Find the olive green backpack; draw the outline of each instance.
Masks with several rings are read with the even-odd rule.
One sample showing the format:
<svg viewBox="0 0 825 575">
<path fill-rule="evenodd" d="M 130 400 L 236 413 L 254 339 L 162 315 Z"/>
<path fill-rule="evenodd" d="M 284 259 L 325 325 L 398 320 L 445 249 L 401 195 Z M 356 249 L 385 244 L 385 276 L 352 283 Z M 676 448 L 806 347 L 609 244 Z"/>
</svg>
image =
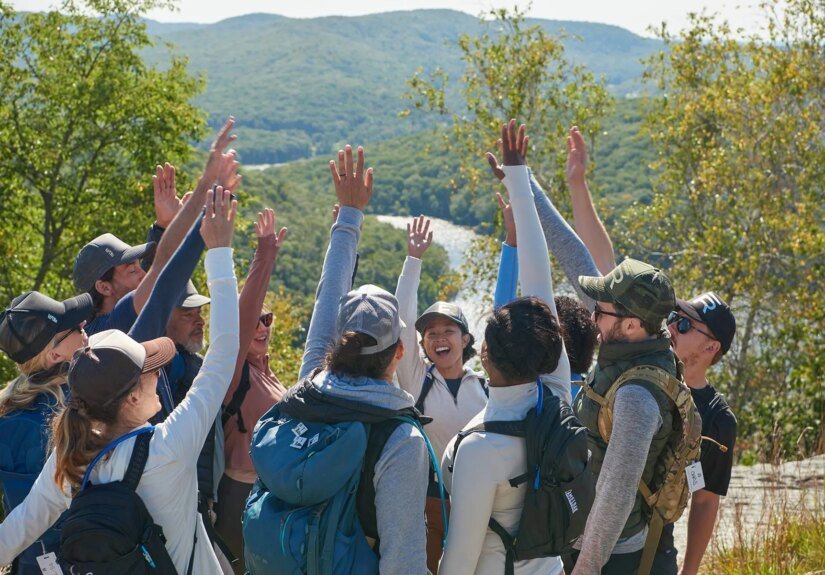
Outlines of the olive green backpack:
<svg viewBox="0 0 825 575">
<path fill-rule="evenodd" d="M 658 486 L 654 492 L 643 480 L 639 484 L 639 490 L 645 502 L 645 510 L 649 516 L 649 529 L 637 575 L 649 575 L 664 524 L 677 521 L 686 507 L 689 494 L 686 467 L 699 460 L 702 427 L 701 418 L 695 405 L 689 388 L 681 379 L 681 368 L 678 379 L 663 369 L 649 365 L 640 365 L 627 370 L 617 379 L 603 397 L 585 383 L 584 390 L 588 397 L 600 404 L 598 419 L 599 432 L 604 442 L 609 443 L 613 422 L 613 407 L 616 393 L 624 384 L 634 380 L 643 380 L 662 390 L 674 403 L 678 417 L 673 420 L 681 422 L 681 429 L 672 435 L 656 464 L 652 485 Z"/>
</svg>

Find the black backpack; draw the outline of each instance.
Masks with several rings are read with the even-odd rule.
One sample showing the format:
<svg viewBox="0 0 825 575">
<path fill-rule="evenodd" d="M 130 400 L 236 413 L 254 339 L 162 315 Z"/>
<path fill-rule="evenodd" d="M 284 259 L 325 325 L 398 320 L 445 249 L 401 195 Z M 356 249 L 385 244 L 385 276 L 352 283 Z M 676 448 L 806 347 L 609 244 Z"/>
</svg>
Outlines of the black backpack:
<svg viewBox="0 0 825 575">
<path fill-rule="evenodd" d="M 510 485 L 514 487 L 528 483 L 517 535 L 512 536 L 492 517 L 488 526 L 501 538 L 506 550 L 505 575 L 514 575 L 514 561 L 556 556 L 571 552 L 574 541 L 584 532 L 586 521 L 595 497 L 595 480 L 591 470 L 586 428 L 581 425 L 568 405 L 539 383 L 539 398 L 536 409 L 531 409 L 523 421 L 488 421 L 459 433 L 453 447 L 453 463 L 460 443 L 470 433 L 483 432 L 526 438 L 527 472 L 510 480 Z"/>
<path fill-rule="evenodd" d="M 98 575 L 178 575 L 165 546 L 166 541 L 162 528 L 155 523 L 136 491 L 147 460 L 154 427 L 145 427 L 131 432 L 106 445 L 88 467 L 79 492 L 73 498 L 61 529 L 60 559 L 74 573 Z M 118 444 L 137 435 L 126 473 L 121 481 L 96 485 L 89 483 L 89 475 L 95 464 Z M 187 575 L 192 573 L 195 546 L 193 544 Z"/>
</svg>

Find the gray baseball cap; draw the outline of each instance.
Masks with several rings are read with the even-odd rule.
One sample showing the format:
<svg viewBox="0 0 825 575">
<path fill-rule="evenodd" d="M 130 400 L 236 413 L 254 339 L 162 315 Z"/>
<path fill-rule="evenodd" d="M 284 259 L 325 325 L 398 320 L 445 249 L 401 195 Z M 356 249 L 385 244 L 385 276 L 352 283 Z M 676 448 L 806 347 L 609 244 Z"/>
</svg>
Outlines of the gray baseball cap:
<svg viewBox="0 0 825 575">
<path fill-rule="evenodd" d="M 189 308 L 199 308 L 211 302 L 210 298 L 199 293 L 191 280 L 187 282 L 187 283 L 183 293 L 176 304 L 176 307 Z"/>
<path fill-rule="evenodd" d="M 172 360 L 176 352 L 175 345 L 171 339 L 163 337 L 139 343 L 120 330 L 106 330 L 90 337 L 88 346 L 76 352 L 69 369 L 68 381 L 72 395 L 90 405 L 104 406 L 121 397 L 137 383 L 141 374 L 158 370 Z"/>
<path fill-rule="evenodd" d="M 397 300 L 394 295 L 379 287 L 367 284 L 346 294 L 340 299 L 337 321 L 337 329 L 339 334 L 349 331 L 363 333 L 372 337 L 377 341 L 375 345 L 362 348 L 361 355 L 370 355 L 387 349 L 399 340 L 402 328 L 406 326 L 400 318 Z"/>
<path fill-rule="evenodd" d="M 436 317 L 442 317 L 452 321 L 459 325 L 463 333 L 469 333 L 469 328 L 467 320 L 459 306 L 453 303 L 439 301 L 430 306 L 415 322 L 415 328 L 419 333 L 423 333 L 430 321 Z"/>
<path fill-rule="evenodd" d="M 132 262 L 153 253 L 156 247 L 154 242 L 133 246 L 127 244 L 112 234 L 106 233 L 94 239 L 82 248 L 75 259 L 73 270 L 73 279 L 76 289 L 80 292 L 87 292 L 91 290 L 97 280 L 113 267 L 123 264 Z"/>
</svg>

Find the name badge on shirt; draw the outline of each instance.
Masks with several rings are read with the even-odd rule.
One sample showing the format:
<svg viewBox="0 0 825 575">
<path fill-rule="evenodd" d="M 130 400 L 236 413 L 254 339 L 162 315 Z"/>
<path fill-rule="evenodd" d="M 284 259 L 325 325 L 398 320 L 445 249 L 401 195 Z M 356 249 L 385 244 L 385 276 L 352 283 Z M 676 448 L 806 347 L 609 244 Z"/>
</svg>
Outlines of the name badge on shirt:
<svg viewBox="0 0 825 575">
<path fill-rule="evenodd" d="M 688 484 L 689 492 L 693 493 L 705 487 L 705 482 L 700 461 L 697 461 L 686 467 L 685 470 Z"/>
<path fill-rule="evenodd" d="M 57 562 L 56 554 L 53 551 L 44 555 L 38 556 L 36 560 L 43 575 L 63 575 L 63 572 Z"/>
</svg>

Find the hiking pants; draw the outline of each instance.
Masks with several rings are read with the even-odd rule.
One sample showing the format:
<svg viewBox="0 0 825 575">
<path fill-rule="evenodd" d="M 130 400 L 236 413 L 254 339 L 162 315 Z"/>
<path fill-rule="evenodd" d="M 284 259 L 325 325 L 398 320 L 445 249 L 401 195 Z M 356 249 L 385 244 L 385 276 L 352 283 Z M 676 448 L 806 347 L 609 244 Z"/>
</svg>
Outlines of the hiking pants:
<svg viewBox="0 0 825 575">
<path fill-rule="evenodd" d="M 238 561 L 233 567 L 235 575 L 241 575 L 245 574 L 244 559 L 244 552 L 241 522 L 246 500 L 251 492 L 253 485 L 236 481 L 224 474 L 219 484 L 218 495 L 218 500 L 215 505 L 215 510 L 217 517 L 215 528 L 221 538 Z"/>
<path fill-rule="evenodd" d="M 426 543 L 427 565 L 429 570 L 432 575 L 436 575 L 438 571 L 438 566 L 443 550 L 444 524 L 440 497 L 427 496 L 426 503 L 427 539 Z M 446 503 L 447 512 L 449 513 L 449 500 Z"/>
</svg>

